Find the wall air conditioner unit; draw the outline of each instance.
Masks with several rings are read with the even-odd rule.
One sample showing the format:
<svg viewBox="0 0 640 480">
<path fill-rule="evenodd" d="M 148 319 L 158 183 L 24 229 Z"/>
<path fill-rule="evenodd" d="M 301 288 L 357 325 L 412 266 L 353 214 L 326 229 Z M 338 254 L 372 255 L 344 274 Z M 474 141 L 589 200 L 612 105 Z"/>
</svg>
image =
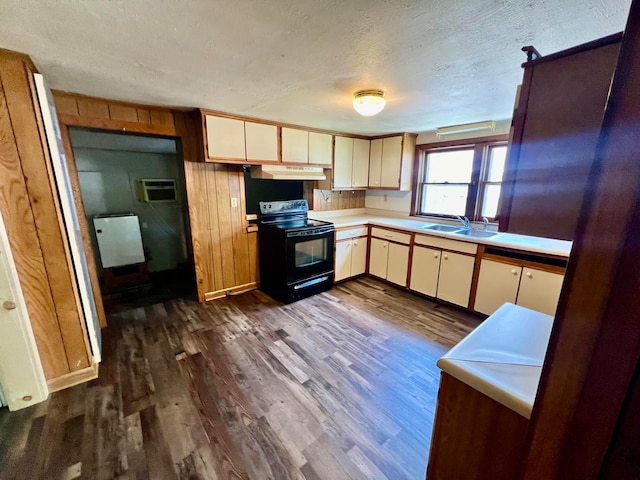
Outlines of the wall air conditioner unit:
<svg viewBox="0 0 640 480">
<path fill-rule="evenodd" d="M 153 202 L 170 202 L 178 200 L 176 185 L 175 179 L 141 179 L 138 181 L 139 191 L 139 201 L 150 203 Z"/>
</svg>

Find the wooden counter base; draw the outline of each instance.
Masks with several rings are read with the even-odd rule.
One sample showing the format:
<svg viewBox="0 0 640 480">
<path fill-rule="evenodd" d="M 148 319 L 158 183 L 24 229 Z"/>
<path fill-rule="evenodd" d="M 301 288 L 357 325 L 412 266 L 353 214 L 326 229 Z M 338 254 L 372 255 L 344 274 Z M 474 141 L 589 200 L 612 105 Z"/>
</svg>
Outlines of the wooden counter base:
<svg viewBox="0 0 640 480">
<path fill-rule="evenodd" d="M 529 421 L 516 413 L 446 373 L 442 372 L 426 480 L 478 479 L 511 480 L 518 477 L 523 456 L 525 439 Z"/>
</svg>

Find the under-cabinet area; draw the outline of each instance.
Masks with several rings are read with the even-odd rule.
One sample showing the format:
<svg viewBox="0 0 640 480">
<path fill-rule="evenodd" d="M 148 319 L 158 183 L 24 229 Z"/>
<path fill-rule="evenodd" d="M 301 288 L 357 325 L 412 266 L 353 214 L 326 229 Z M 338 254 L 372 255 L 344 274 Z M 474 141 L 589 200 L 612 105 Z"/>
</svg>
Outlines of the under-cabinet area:
<svg viewBox="0 0 640 480">
<path fill-rule="evenodd" d="M 320 214 L 322 218 L 331 218 L 338 226 L 335 236 L 335 281 L 339 282 L 365 273 L 417 293 L 489 316 L 505 303 L 511 303 L 550 315 L 555 314 L 561 290 L 570 246 L 569 242 L 514 235 L 503 236 L 497 232 L 490 243 L 481 238 L 473 241 L 462 241 L 454 234 L 427 235 L 423 233 L 425 224 L 417 221 L 369 216 L 371 222 L 364 223 L 365 216 L 350 218 L 346 216 L 328 217 Z M 546 252 L 538 247 L 546 242 L 551 246 Z"/>
</svg>

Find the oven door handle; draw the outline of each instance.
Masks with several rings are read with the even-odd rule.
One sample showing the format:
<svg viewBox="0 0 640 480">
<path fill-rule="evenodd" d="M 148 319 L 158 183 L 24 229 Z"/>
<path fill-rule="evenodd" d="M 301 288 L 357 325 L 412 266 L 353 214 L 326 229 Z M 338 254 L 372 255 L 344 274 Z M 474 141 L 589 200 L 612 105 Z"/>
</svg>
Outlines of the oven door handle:
<svg viewBox="0 0 640 480">
<path fill-rule="evenodd" d="M 332 226 L 328 227 L 315 229 L 312 233 L 303 231 L 297 232 L 288 232 L 286 237 L 305 237 L 309 238 L 326 235 L 328 233 L 333 233 L 336 229 Z"/>
</svg>

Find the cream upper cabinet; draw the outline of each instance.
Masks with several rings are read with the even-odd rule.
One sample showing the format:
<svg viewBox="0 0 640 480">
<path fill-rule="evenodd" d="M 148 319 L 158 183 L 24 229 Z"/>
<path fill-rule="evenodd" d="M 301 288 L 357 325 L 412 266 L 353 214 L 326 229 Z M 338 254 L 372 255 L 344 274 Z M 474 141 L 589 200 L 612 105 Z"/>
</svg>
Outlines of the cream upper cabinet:
<svg viewBox="0 0 640 480">
<path fill-rule="evenodd" d="M 369 267 L 369 274 L 386 279 L 387 275 L 388 248 L 389 242 L 376 238 L 371 238 L 370 244 Z"/>
<path fill-rule="evenodd" d="M 469 303 L 471 286 L 473 277 L 475 261 L 475 257 L 447 251 L 442 251 L 437 292 L 436 297 L 466 308 Z"/>
<path fill-rule="evenodd" d="M 389 243 L 388 250 L 387 273 L 386 279 L 389 281 L 404 287 L 406 286 L 407 282 L 408 265 L 410 248 L 406 245 L 402 245 L 394 243 Z"/>
<path fill-rule="evenodd" d="M 489 315 L 493 314 L 502 305 L 507 302 L 512 303 L 516 303 L 522 267 L 515 265 L 483 259 L 481 262 L 477 286 L 474 308 L 475 311 Z"/>
<path fill-rule="evenodd" d="M 309 132 L 304 130 L 282 127 L 282 163 L 288 163 L 309 164 Z"/>
<path fill-rule="evenodd" d="M 413 161 L 415 153 L 416 135 L 404 134 L 372 140 L 371 145 L 369 173 L 369 187 L 394 190 L 411 190 L 411 174 L 413 166 Z"/>
<path fill-rule="evenodd" d="M 369 140 L 361 139 L 354 139 L 353 142 L 352 169 L 352 179 L 351 186 L 355 188 L 365 188 L 368 186 L 369 166 L 370 142 Z"/>
<path fill-rule="evenodd" d="M 244 121 L 235 119 L 207 115 L 205 119 L 208 153 L 208 158 L 224 159 L 234 161 L 246 161 L 245 138 L 245 128 Z"/>
<path fill-rule="evenodd" d="M 353 158 L 353 151 L 354 139 L 349 137 L 335 136 L 334 168 L 333 169 L 333 188 L 351 188 L 352 182 Z"/>
<path fill-rule="evenodd" d="M 244 122 L 245 132 L 246 154 L 246 160 L 249 162 L 278 162 L 278 134 L 276 125 L 272 125 L 250 122 Z"/>
<path fill-rule="evenodd" d="M 523 267 L 516 303 L 518 305 L 550 315 L 555 315 L 556 310 L 562 287 L 564 276 L 560 274 L 538 270 L 533 268 Z"/>
<path fill-rule="evenodd" d="M 375 139 L 371 141 L 370 150 L 369 177 L 369 181 L 368 185 L 371 187 L 380 187 L 381 174 L 382 162 L 382 155 L 383 139 Z"/>
<path fill-rule="evenodd" d="M 383 188 L 400 188 L 400 170 L 402 159 L 402 136 L 395 136 L 393 137 L 388 137 L 383 139 L 382 158 L 381 166 L 380 185 Z"/>
<path fill-rule="evenodd" d="M 414 245 L 413 249 L 410 285 L 410 289 L 433 297 L 436 296 L 440 266 L 441 250 Z"/>
<path fill-rule="evenodd" d="M 333 135 L 314 132 L 309 132 L 309 163 L 312 164 L 322 165 L 331 168 L 332 161 L 333 141 Z"/>
</svg>

